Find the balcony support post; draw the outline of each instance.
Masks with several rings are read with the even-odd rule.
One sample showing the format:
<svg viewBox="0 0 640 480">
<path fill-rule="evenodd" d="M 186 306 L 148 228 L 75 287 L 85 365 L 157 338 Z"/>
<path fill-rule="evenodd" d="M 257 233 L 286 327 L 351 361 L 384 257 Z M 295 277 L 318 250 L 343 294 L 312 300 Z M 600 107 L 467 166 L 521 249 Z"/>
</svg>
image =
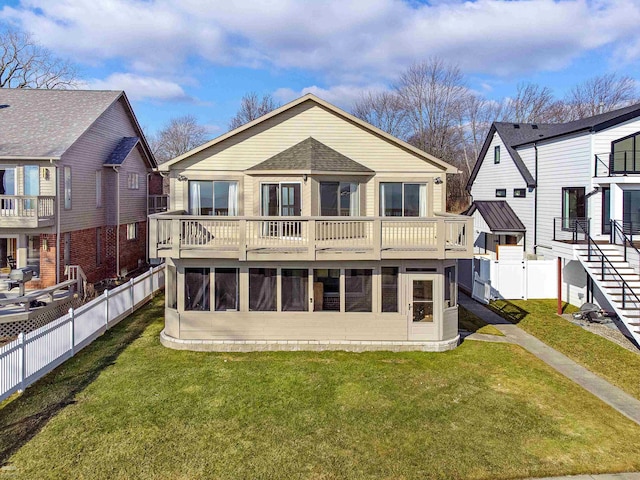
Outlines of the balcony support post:
<svg viewBox="0 0 640 480">
<path fill-rule="evenodd" d="M 239 246 L 238 244 L 239 256 L 239 261 L 247 261 L 247 247 L 248 243 L 247 236 L 247 221 L 244 219 L 240 219 L 238 227 L 238 238 Z"/>
<path fill-rule="evenodd" d="M 308 243 L 307 247 L 309 260 L 314 261 L 316 260 L 316 223 L 315 219 L 311 219 L 307 221 L 307 239 Z"/>
<path fill-rule="evenodd" d="M 176 258 L 180 258 L 181 236 L 181 220 L 177 218 L 173 218 L 171 221 L 171 235 L 172 257 Z"/>
<path fill-rule="evenodd" d="M 382 221 L 379 217 L 373 220 L 372 231 L 373 239 L 373 255 L 374 259 L 379 260 L 381 259 L 382 241 Z"/>
<path fill-rule="evenodd" d="M 446 231 L 446 224 L 444 218 L 437 218 L 436 223 L 437 228 L 436 229 L 436 243 L 438 258 L 444 258 L 445 253 L 446 237 L 447 232 Z"/>
</svg>

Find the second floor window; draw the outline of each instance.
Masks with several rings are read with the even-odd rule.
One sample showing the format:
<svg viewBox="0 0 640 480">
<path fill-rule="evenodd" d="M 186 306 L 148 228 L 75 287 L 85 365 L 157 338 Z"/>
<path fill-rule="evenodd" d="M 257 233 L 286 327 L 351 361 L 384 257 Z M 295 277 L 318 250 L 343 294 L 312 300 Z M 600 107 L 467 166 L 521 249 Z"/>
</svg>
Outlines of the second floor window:
<svg viewBox="0 0 640 480">
<path fill-rule="evenodd" d="M 72 183 L 71 166 L 64 166 L 64 209 L 71 209 L 72 205 Z"/>
<path fill-rule="evenodd" d="M 320 216 L 357 216 L 360 214 L 359 201 L 359 191 L 357 183 L 334 182 L 322 182 L 320 185 Z"/>
<path fill-rule="evenodd" d="M 494 164 L 499 164 L 500 162 L 500 146 L 495 146 L 494 149 Z"/>
<path fill-rule="evenodd" d="M 194 215 L 233 216 L 238 215 L 238 205 L 237 182 L 231 181 L 189 181 L 189 214 Z"/>
<path fill-rule="evenodd" d="M 640 132 L 634 134 L 612 142 L 611 151 L 611 173 L 640 173 Z"/>
<path fill-rule="evenodd" d="M 384 216 L 427 217 L 427 185 L 423 183 L 380 183 L 380 215 Z"/>
<path fill-rule="evenodd" d="M 102 172 L 103 171 L 99 170 L 95 172 L 96 192 L 96 207 L 98 208 L 102 207 Z"/>
<path fill-rule="evenodd" d="M 129 173 L 127 178 L 128 182 L 128 189 L 136 190 L 139 189 L 139 174 L 137 173 Z"/>
</svg>

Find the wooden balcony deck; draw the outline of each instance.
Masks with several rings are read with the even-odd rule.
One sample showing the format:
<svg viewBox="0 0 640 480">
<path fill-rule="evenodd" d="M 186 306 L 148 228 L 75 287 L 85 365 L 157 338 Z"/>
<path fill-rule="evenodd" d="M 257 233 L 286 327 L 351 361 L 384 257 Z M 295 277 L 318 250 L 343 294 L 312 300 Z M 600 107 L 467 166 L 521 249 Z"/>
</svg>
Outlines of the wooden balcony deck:
<svg viewBox="0 0 640 480">
<path fill-rule="evenodd" d="M 191 216 L 178 211 L 150 216 L 150 258 L 234 258 L 242 261 L 317 260 L 441 259 L 450 258 L 469 258 L 473 256 L 473 218 L 464 216 L 440 214 L 433 218 L 401 217 L 230 217 Z"/>
<path fill-rule="evenodd" d="M 55 224 L 55 196 L 30 196 L 8 195 L 0 195 L 0 228 L 35 228 L 51 226 Z"/>
</svg>

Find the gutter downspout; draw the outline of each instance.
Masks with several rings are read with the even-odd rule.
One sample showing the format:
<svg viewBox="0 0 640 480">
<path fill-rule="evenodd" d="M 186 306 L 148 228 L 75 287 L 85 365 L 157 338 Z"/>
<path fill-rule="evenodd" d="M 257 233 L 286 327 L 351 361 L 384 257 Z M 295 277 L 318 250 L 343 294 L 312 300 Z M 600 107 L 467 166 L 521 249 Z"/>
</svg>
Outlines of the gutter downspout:
<svg viewBox="0 0 640 480">
<path fill-rule="evenodd" d="M 120 274 L 120 239 L 119 235 L 120 227 L 120 179 L 119 170 L 117 166 L 112 166 L 113 170 L 115 171 L 117 176 L 116 179 L 117 184 L 116 193 L 116 278 L 119 278 Z"/>
<path fill-rule="evenodd" d="M 534 235 L 533 240 L 534 254 L 538 255 L 537 254 L 537 249 L 538 245 L 537 238 L 538 209 L 538 151 L 537 142 L 534 143 L 535 157 L 535 174 L 534 207 Z"/>
<path fill-rule="evenodd" d="M 55 164 L 53 159 L 50 159 L 50 163 L 55 169 L 55 182 L 56 204 L 56 258 L 55 262 L 56 274 L 56 284 L 60 283 L 60 249 L 61 211 L 61 201 L 59 193 L 60 192 L 59 185 L 59 168 L 57 164 Z"/>
<path fill-rule="evenodd" d="M 150 178 L 153 172 L 148 172 L 146 176 L 147 180 L 147 185 L 146 208 L 146 240 L 145 257 L 145 261 L 148 265 L 150 260 L 149 257 L 149 244 L 150 240 L 149 225 L 149 217 L 150 211 L 149 213 L 150 190 Z"/>
</svg>

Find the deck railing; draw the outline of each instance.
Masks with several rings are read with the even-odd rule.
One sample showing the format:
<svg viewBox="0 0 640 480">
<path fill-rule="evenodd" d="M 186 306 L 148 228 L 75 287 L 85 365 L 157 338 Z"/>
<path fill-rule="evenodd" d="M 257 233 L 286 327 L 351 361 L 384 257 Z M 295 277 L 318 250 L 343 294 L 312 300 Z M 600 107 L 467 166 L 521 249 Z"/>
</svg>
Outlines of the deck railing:
<svg viewBox="0 0 640 480">
<path fill-rule="evenodd" d="M 0 217 L 23 218 L 38 218 L 45 219 L 54 218 L 55 214 L 55 196 L 30 196 L 0 195 Z"/>
<path fill-rule="evenodd" d="M 148 210 L 149 214 L 153 214 L 167 211 L 169 204 L 169 195 L 148 195 Z"/>
<path fill-rule="evenodd" d="M 412 252 L 427 252 L 430 258 L 445 258 L 447 252 L 457 252 L 457 256 L 472 253 L 473 225 L 471 217 L 452 215 L 438 215 L 432 218 L 404 217 L 236 217 L 190 216 L 178 211 L 150 216 L 150 246 L 152 257 L 179 257 L 188 250 L 191 257 L 198 256 L 197 250 L 227 252 L 224 256 L 247 260 L 247 252 L 274 253 L 299 253 L 313 260 L 318 252 L 347 251 L 366 252 L 369 258 L 398 257 L 398 252 L 407 252 L 405 256 L 410 259 Z"/>
</svg>

